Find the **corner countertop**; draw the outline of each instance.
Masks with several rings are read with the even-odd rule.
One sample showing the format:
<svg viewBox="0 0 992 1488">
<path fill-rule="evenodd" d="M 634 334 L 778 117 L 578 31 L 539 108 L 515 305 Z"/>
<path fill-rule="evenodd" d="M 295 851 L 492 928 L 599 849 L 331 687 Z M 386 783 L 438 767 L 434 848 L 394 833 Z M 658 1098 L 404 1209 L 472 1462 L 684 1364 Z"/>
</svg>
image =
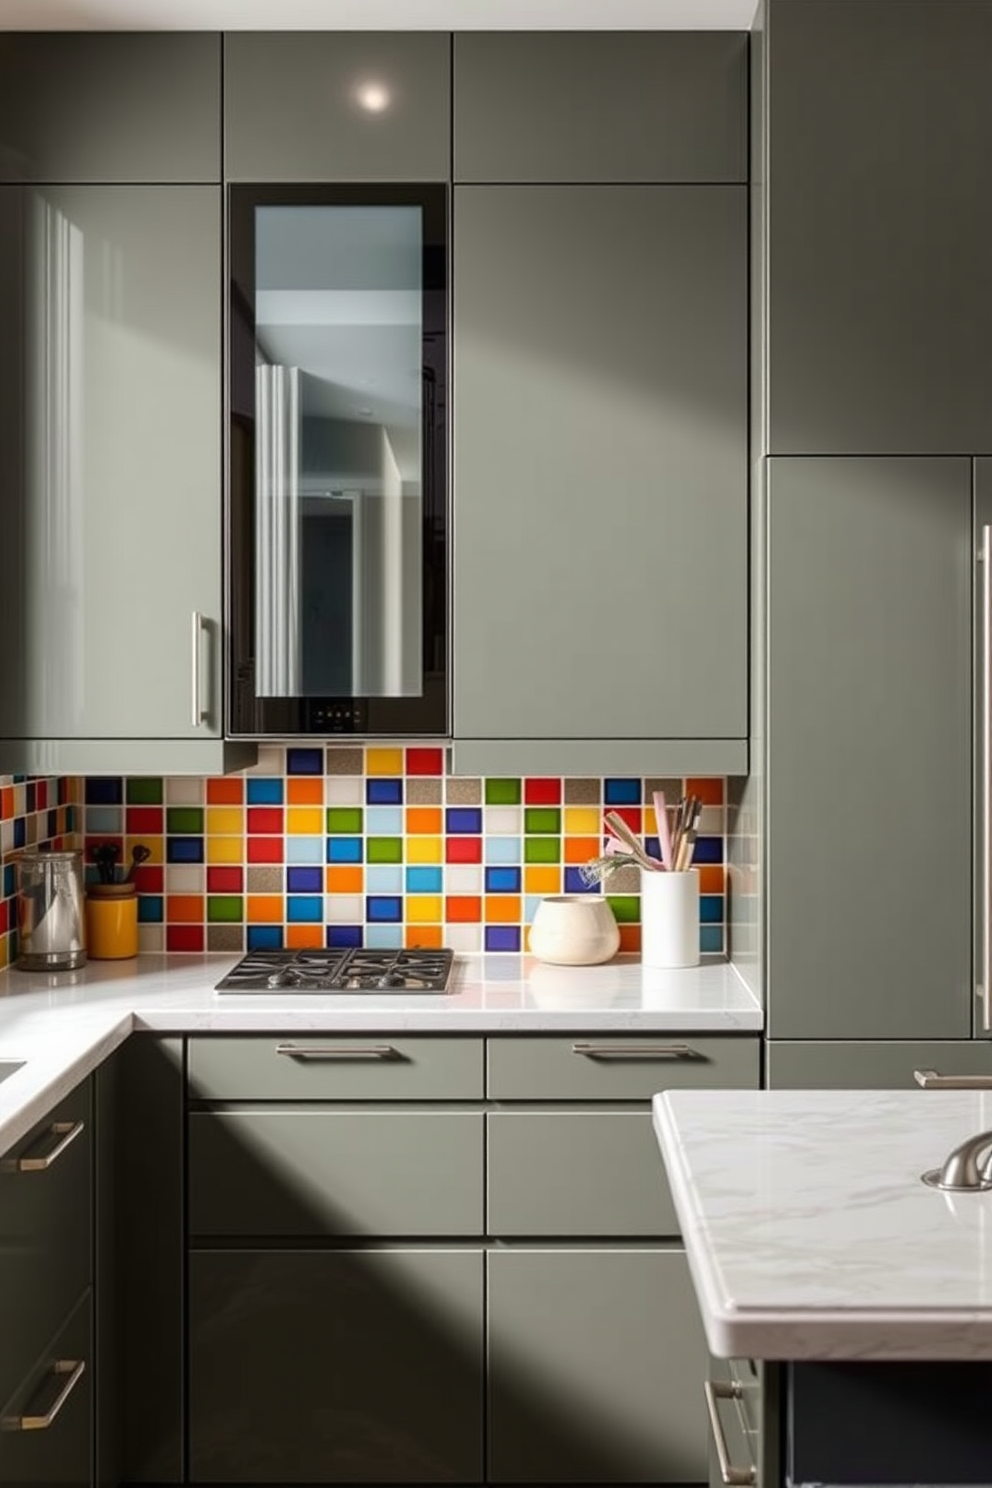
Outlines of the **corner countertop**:
<svg viewBox="0 0 992 1488">
<path fill-rule="evenodd" d="M 992 1358 L 992 1193 L 946 1193 L 923 1185 L 920 1174 L 939 1165 L 957 1144 L 992 1127 L 992 1093 L 940 1091 L 685 1091 L 655 1095 L 653 1115 L 710 1347 L 714 1355 L 789 1360 L 975 1360 Z"/>
<path fill-rule="evenodd" d="M 23 1068 L 0 1082 L 0 1153 L 18 1140 L 65 1094 L 136 1030 L 168 1034 L 360 1031 L 455 1033 L 640 1032 L 758 1032 L 764 1024 L 761 1008 L 732 965 L 715 957 L 690 970 L 664 971 L 643 968 L 636 957 L 622 956 L 602 966 L 567 968 L 540 963 L 528 956 L 496 955 L 455 956 L 451 992 L 444 995 L 405 994 L 371 995 L 215 994 L 214 987 L 240 956 L 155 954 L 119 962 L 91 961 L 78 972 L 54 975 L 8 970 L 0 973 L 0 1060 L 24 1061 Z"/>
</svg>

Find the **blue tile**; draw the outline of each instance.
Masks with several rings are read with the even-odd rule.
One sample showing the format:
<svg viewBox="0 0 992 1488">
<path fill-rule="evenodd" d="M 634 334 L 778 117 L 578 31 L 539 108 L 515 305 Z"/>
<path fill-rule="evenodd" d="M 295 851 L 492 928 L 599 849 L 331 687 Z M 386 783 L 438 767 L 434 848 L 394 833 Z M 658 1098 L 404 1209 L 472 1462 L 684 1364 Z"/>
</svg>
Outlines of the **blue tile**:
<svg viewBox="0 0 992 1488">
<path fill-rule="evenodd" d="M 398 837 L 403 835 L 404 826 L 402 809 L 398 807 L 370 806 L 365 812 L 365 829 L 368 836 Z"/>
<path fill-rule="evenodd" d="M 285 838 L 286 852 L 286 859 L 288 864 L 320 864 L 323 856 L 323 839 L 319 837 L 298 837 L 294 835 L 290 835 Z"/>
<path fill-rule="evenodd" d="M 287 872 L 287 889 L 289 893 L 318 894 L 323 892 L 323 874 L 320 867 L 288 867 Z"/>
<path fill-rule="evenodd" d="M 701 836 L 696 839 L 693 857 L 694 864 L 718 864 L 723 862 L 723 838 L 719 836 Z"/>
<path fill-rule="evenodd" d="M 326 932 L 326 944 L 328 948 L 353 948 L 362 946 L 363 938 L 363 930 L 362 926 L 342 925 L 329 925 Z"/>
<path fill-rule="evenodd" d="M 66 822 L 66 832 L 70 833 L 77 830 L 77 824 L 78 812 L 75 804 L 69 804 L 66 808 L 65 818 Z"/>
<path fill-rule="evenodd" d="M 634 778 L 606 778 L 604 782 L 604 803 L 609 806 L 620 805 L 639 805 L 641 801 L 641 780 Z"/>
<path fill-rule="evenodd" d="M 496 925 L 498 926 L 486 926 L 484 946 L 487 952 L 496 951 L 518 952 L 520 950 L 521 932 L 519 926 Z"/>
<path fill-rule="evenodd" d="M 521 889 L 521 871 L 519 867 L 486 867 L 485 872 L 485 892 L 490 893 L 519 893 Z"/>
<path fill-rule="evenodd" d="M 722 953 L 724 948 L 723 943 L 723 931 L 722 926 L 702 926 L 700 930 L 700 952 L 705 953 Z"/>
<path fill-rule="evenodd" d="M 248 925 L 247 930 L 247 950 L 266 949 L 283 949 L 283 927 L 276 925 Z"/>
<path fill-rule="evenodd" d="M 149 895 L 138 895 L 137 916 L 140 923 L 161 923 L 164 918 L 164 901 L 161 896 Z"/>
<path fill-rule="evenodd" d="M 375 949 L 388 949 L 393 950 L 402 948 L 402 926 L 397 924 L 371 924 L 366 929 L 366 946 Z"/>
<path fill-rule="evenodd" d="M 26 844 L 26 819 L 22 816 L 14 818 L 13 827 L 13 844 L 15 848 L 23 848 Z"/>
<path fill-rule="evenodd" d="M 25 804 L 26 814 L 33 814 L 37 809 L 37 782 L 29 780 L 26 785 L 25 794 Z"/>
<path fill-rule="evenodd" d="M 360 863 L 362 859 L 362 839 L 355 837 L 336 837 L 327 839 L 327 862 L 341 864 Z"/>
<path fill-rule="evenodd" d="M 402 780 L 391 778 L 373 778 L 368 779 L 366 783 L 366 800 L 369 805 L 379 805 L 388 806 L 401 804 L 403 799 Z"/>
<path fill-rule="evenodd" d="M 700 895 L 700 923 L 723 923 L 723 895 Z"/>
<path fill-rule="evenodd" d="M 443 874 L 440 866 L 411 866 L 406 869 L 406 889 L 408 893 L 427 894 L 441 893 L 443 885 Z"/>
<path fill-rule="evenodd" d="M 403 870 L 400 864 L 373 864 L 366 868 L 365 886 L 368 893 L 379 895 L 397 895 L 403 892 Z"/>
<path fill-rule="evenodd" d="M 532 924 L 538 907 L 541 903 L 544 896 L 538 895 L 525 895 L 523 903 L 523 916 L 525 924 Z"/>
<path fill-rule="evenodd" d="M 655 836 L 645 838 L 645 849 L 649 856 L 650 856 L 658 861 L 662 861 L 662 857 L 659 839 Z"/>
<path fill-rule="evenodd" d="M 368 922 L 399 922 L 402 917 L 402 899 L 398 896 L 366 896 L 366 918 Z"/>
<path fill-rule="evenodd" d="M 308 895 L 288 896 L 286 903 L 287 918 L 290 922 L 299 923 L 320 923 L 323 918 L 323 900 L 321 895 Z"/>
<path fill-rule="evenodd" d="M 121 777 L 86 777 L 84 787 L 84 800 L 87 805 L 114 805 L 123 803 L 123 781 Z"/>
<path fill-rule="evenodd" d="M 582 877 L 578 866 L 566 866 L 564 872 L 564 892 L 569 894 L 600 893 L 600 886 L 596 884 L 586 884 Z"/>
<path fill-rule="evenodd" d="M 522 858 L 522 839 L 518 837 L 497 837 L 486 837 L 484 844 L 484 856 L 486 864 L 520 865 Z"/>
<path fill-rule="evenodd" d="M 200 837 L 166 837 L 166 859 L 168 863 L 199 863 L 204 861 L 204 839 Z"/>
<path fill-rule="evenodd" d="M 460 834 L 479 835 L 482 830 L 482 808 L 469 808 L 451 807 L 446 810 L 445 816 L 446 822 L 446 831 L 450 834 Z"/>
<path fill-rule="evenodd" d="M 288 747 L 287 752 L 286 769 L 288 774 L 297 775 L 319 775 L 323 773 L 323 751 L 318 748 L 304 748 Z"/>
<path fill-rule="evenodd" d="M 58 833 L 58 813 L 57 809 L 51 809 L 47 810 L 46 827 L 47 834 L 49 838 L 55 837 Z"/>
<path fill-rule="evenodd" d="M 8 898 L 14 895 L 16 891 L 16 873 L 14 863 L 4 865 L 3 870 L 3 897 Z"/>
<path fill-rule="evenodd" d="M 248 805 L 277 804 L 283 804 L 283 781 L 281 777 L 248 777 L 246 781 L 246 801 Z"/>
</svg>

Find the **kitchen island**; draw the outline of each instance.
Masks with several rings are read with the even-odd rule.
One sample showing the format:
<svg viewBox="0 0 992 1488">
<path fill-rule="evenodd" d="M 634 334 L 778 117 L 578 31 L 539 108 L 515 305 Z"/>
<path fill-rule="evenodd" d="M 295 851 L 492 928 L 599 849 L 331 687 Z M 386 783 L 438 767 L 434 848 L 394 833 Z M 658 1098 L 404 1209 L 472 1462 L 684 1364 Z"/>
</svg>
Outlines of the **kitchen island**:
<svg viewBox="0 0 992 1488">
<path fill-rule="evenodd" d="M 720 1091 L 680 1090 L 657 1095 L 652 1102 L 654 1127 L 664 1159 L 711 1355 L 718 1359 L 764 1361 L 761 1367 L 735 1365 L 728 1381 L 707 1390 L 727 1482 L 867 1484 L 992 1484 L 992 1430 L 987 1403 L 992 1389 L 992 1191 L 947 1192 L 922 1182 L 965 1140 L 992 1128 L 992 1096 L 978 1092 Z M 748 1375 L 765 1386 L 762 1451 L 731 1468 L 718 1402 L 747 1403 Z M 742 1436 L 761 1434 L 751 1403 Z"/>
</svg>

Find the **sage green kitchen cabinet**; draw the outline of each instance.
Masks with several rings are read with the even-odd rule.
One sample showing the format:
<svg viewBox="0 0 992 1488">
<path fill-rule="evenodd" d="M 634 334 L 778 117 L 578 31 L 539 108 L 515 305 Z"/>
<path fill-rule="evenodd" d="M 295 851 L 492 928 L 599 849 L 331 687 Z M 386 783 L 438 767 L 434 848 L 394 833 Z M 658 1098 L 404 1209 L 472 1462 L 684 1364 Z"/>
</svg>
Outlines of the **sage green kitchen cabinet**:
<svg viewBox="0 0 992 1488">
<path fill-rule="evenodd" d="M 767 446 L 771 454 L 955 454 L 992 449 L 992 198 L 985 169 L 992 150 L 992 6 L 967 0 L 765 0 L 767 253 Z"/>
<path fill-rule="evenodd" d="M 21 1488 L 93 1488 L 93 1397 L 94 1393 L 92 1293 L 87 1290 L 62 1328 L 47 1344 L 10 1397 L 0 1403 L 0 1481 Z"/>
<path fill-rule="evenodd" d="M 460 773 L 596 773 L 607 756 L 616 770 L 634 773 L 744 773 L 747 762 L 747 299 L 746 188 L 742 186 L 544 185 L 459 185 L 454 188 L 454 769 Z"/>
<path fill-rule="evenodd" d="M 221 517 L 221 188 L 204 185 L 0 185 L 0 375 L 6 392 L 0 406 L 0 499 L 4 536 L 0 551 L 0 584 L 6 597 L 7 635 L 0 685 L 0 769 L 12 772 L 213 772 L 252 760 L 252 750 L 224 746 L 221 710 L 222 598 Z"/>
<path fill-rule="evenodd" d="M 965 458 L 774 458 L 767 463 L 768 513 L 767 1031 L 772 1039 L 968 1039 L 972 1033 L 972 467 Z"/>
<path fill-rule="evenodd" d="M 824 1089 L 939 1089 L 958 1078 L 984 1081 L 992 1090 L 992 1049 L 985 1040 L 967 1041 L 913 1041 L 866 1040 L 793 1042 L 788 1040 L 770 1041 L 767 1052 L 766 1081 L 769 1088 Z"/>
<path fill-rule="evenodd" d="M 481 1482 L 482 1478 L 483 1254 L 480 1246 L 404 1246 L 339 1250 L 194 1250 L 189 1258 L 190 1410 L 189 1462 L 191 1483 Z"/>
<path fill-rule="evenodd" d="M 95 31 L 0 32 L 0 181 L 88 183 L 219 183 L 221 174 L 221 41 L 218 33 Z"/>
<path fill-rule="evenodd" d="M 451 36 L 441 31 L 344 31 L 232 32 L 224 36 L 224 98 L 225 178 L 230 181 L 361 182 L 447 181 L 451 175 Z"/>
<path fill-rule="evenodd" d="M 469 31 L 454 36 L 454 178 L 456 182 L 745 182 L 747 37 L 742 31 L 591 31 Z"/>
</svg>

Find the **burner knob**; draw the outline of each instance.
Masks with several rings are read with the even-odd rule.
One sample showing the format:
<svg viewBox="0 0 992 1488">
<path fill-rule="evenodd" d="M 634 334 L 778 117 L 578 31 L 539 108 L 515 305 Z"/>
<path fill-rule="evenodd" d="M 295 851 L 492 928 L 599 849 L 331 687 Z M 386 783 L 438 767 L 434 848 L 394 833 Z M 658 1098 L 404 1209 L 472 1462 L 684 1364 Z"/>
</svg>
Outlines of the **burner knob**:
<svg viewBox="0 0 992 1488">
<path fill-rule="evenodd" d="M 405 976 L 401 973 L 396 971 L 392 971 L 385 974 L 380 978 L 379 985 L 383 987 L 402 987 L 405 983 Z"/>
</svg>

